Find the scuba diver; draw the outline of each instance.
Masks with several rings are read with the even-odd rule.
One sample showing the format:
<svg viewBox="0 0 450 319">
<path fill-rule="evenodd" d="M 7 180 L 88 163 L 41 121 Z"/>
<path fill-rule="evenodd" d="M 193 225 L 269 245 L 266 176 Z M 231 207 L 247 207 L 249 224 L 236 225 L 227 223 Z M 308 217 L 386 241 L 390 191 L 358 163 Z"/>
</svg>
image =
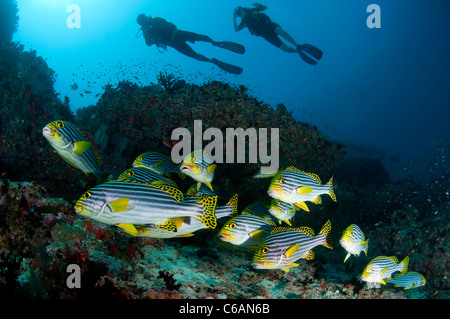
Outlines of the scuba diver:
<svg viewBox="0 0 450 319">
<path fill-rule="evenodd" d="M 233 15 L 234 29 L 237 32 L 247 27 L 251 34 L 258 36 L 261 36 L 269 42 L 282 50 L 286 52 L 298 53 L 305 62 L 312 65 L 317 65 L 317 60 L 321 59 L 323 52 L 314 46 L 309 44 L 297 44 L 295 40 L 285 31 L 280 26 L 280 25 L 274 22 L 265 14 L 261 12 L 267 9 L 267 6 L 258 3 L 254 3 L 254 8 L 237 7 L 234 11 Z M 284 38 L 294 46 L 294 48 L 291 47 L 282 42 L 279 36 Z M 241 19 L 239 26 L 236 20 L 239 16 Z"/>
<path fill-rule="evenodd" d="M 236 74 L 240 74 L 243 70 L 241 67 L 235 66 L 218 60 L 214 58 L 210 59 L 194 51 L 186 42 L 187 41 L 193 43 L 197 41 L 202 41 L 211 43 L 214 46 L 229 50 L 236 53 L 243 54 L 245 51 L 245 47 L 237 43 L 226 41 L 217 42 L 211 39 L 210 37 L 192 32 L 180 30 L 172 23 L 168 22 L 163 18 L 147 16 L 141 13 L 137 18 L 137 22 L 141 27 L 145 41 L 148 46 L 152 46 L 154 43 L 159 48 L 166 50 L 168 46 L 172 47 L 181 53 L 196 60 L 213 63 L 221 69 L 229 73 Z"/>
</svg>

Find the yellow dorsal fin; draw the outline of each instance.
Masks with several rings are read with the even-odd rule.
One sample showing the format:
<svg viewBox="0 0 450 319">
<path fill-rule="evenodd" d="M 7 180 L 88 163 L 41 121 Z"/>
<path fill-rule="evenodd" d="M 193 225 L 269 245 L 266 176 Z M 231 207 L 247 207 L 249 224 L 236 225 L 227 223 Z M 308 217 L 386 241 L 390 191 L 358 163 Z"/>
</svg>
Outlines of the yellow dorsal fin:
<svg viewBox="0 0 450 319">
<path fill-rule="evenodd" d="M 175 200 L 179 201 L 183 201 L 184 197 L 183 193 L 177 188 L 175 187 L 164 184 L 165 185 L 161 185 L 147 184 L 150 185 L 152 187 L 154 187 L 160 189 L 166 193 L 172 196 Z"/>
<path fill-rule="evenodd" d="M 293 166 L 289 166 L 286 170 L 290 170 L 298 172 L 309 176 L 314 179 L 314 180 L 320 184 L 321 184 L 321 182 L 320 178 L 317 174 L 306 172 L 297 168 Z"/>
<path fill-rule="evenodd" d="M 301 226 L 303 227 L 299 227 L 295 229 L 298 230 L 298 231 L 303 233 L 309 236 L 309 237 L 313 237 L 314 236 L 314 232 L 312 228 L 305 226 Z"/>
<path fill-rule="evenodd" d="M 84 152 L 89 149 L 92 145 L 90 142 L 86 141 L 78 141 L 73 143 L 73 149 L 72 149 L 75 154 L 80 154 Z"/>
</svg>

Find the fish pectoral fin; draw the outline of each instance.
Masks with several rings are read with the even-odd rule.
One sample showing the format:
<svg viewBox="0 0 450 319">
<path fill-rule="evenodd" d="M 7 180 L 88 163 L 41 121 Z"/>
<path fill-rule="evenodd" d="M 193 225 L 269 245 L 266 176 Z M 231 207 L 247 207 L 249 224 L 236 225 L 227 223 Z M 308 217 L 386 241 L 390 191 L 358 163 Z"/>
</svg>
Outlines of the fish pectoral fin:
<svg viewBox="0 0 450 319">
<path fill-rule="evenodd" d="M 380 282 L 381 284 L 386 285 L 386 281 L 382 280 Z"/>
<path fill-rule="evenodd" d="M 163 164 L 163 161 L 159 161 L 155 163 L 154 164 L 154 168 L 158 168 L 159 166 Z"/>
<path fill-rule="evenodd" d="M 120 198 L 113 201 L 108 204 L 111 208 L 114 213 L 119 213 L 128 210 L 132 209 L 134 207 L 131 205 L 129 205 L 129 198 Z"/>
<path fill-rule="evenodd" d="M 255 240 L 261 239 L 264 233 L 264 230 L 262 229 L 258 230 L 256 230 L 249 233 L 249 237 L 250 237 Z"/>
<path fill-rule="evenodd" d="M 300 195 L 308 194 L 312 192 L 313 190 L 313 188 L 309 186 L 302 186 L 297 188 L 297 194 Z"/>
<path fill-rule="evenodd" d="M 210 174 L 214 172 L 216 168 L 217 165 L 215 164 L 211 164 L 213 165 L 209 165 L 206 169 L 207 169 L 207 174 Z"/>
<path fill-rule="evenodd" d="M 290 248 L 285 251 L 284 256 L 287 258 L 291 257 L 298 249 L 301 245 L 299 244 L 297 244 L 290 247 Z"/>
<path fill-rule="evenodd" d="M 347 260 L 351 255 L 352 254 L 348 253 L 345 258 L 344 260 L 344 264 Z"/>
<path fill-rule="evenodd" d="M 84 152 L 89 149 L 92 145 L 90 142 L 86 141 L 78 141 L 73 143 L 72 151 L 76 154 L 80 154 Z"/>
<path fill-rule="evenodd" d="M 305 211 L 309 212 L 309 209 L 305 202 L 297 202 L 292 204 L 293 207 L 298 210 L 301 209 L 305 210 Z"/>
<path fill-rule="evenodd" d="M 133 236 L 137 236 L 138 231 L 137 230 L 135 226 L 131 224 L 117 224 L 118 228 L 119 227 L 127 233 Z"/>
</svg>

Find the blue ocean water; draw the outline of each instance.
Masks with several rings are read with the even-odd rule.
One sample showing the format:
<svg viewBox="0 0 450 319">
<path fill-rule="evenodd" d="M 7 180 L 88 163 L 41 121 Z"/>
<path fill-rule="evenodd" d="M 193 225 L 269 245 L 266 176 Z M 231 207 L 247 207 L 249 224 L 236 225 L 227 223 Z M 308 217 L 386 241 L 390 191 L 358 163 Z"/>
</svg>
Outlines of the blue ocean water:
<svg viewBox="0 0 450 319">
<path fill-rule="evenodd" d="M 386 160 L 387 167 L 397 171 L 405 162 L 423 152 L 436 140 L 447 139 L 450 135 L 448 120 L 450 113 L 448 90 L 450 86 L 449 36 L 450 24 L 447 15 L 450 4 L 444 0 L 429 2 L 419 0 L 371 1 L 354 0 L 334 1 L 327 0 L 307 1 L 260 1 L 269 8 L 265 12 L 299 43 L 309 43 L 321 48 L 325 55 L 315 67 L 304 63 L 297 54 L 283 52 L 260 37 L 252 36 L 246 28 L 237 33 L 233 29 L 232 14 L 236 6 L 251 6 L 253 1 L 159 0 L 132 0 L 122 3 L 103 0 L 18 0 L 20 22 L 13 40 L 21 42 L 28 49 L 35 49 L 57 73 L 55 88 L 61 97 L 68 96 L 72 110 L 96 103 L 104 85 L 126 79 L 139 84 L 154 82 L 159 71 L 166 70 L 176 73 L 191 82 L 200 83 L 213 79 L 247 85 L 259 99 L 274 106 L 278 103 L 284 103 L 297 120 L 313 124 L 332 139 L 351 144 L 361 151 L 360 145 L 371 147 L 395 161 Z M 180 29 L 207 35 L 218 41 L 234 41 L 246 46 L 246 54 L 240 55 L 199 42 L 191 46 L 199 53 L 242 67 L 244 71 L 239 75 L 227 74 L 211 64 L 197 61 L 183 55 L 171 48 L 161 54 L 155 46 L 147 47 L 142 36 L 135 36 L 140 28 L 135 19 L 141 13 L 161 17 L 173 23 Z M 368 28 L 367 19 L 371 13 L 366 10 L 372 2 L 380 7 L 381 28 Z M 73 12 L 67 8 L 73 4 L 79 5 L 80 13 L 80 27 L 69 28 L 67 22 Z M 75 90 L 71 89 L 74 82 L 79 88 Z"/>
</svg>

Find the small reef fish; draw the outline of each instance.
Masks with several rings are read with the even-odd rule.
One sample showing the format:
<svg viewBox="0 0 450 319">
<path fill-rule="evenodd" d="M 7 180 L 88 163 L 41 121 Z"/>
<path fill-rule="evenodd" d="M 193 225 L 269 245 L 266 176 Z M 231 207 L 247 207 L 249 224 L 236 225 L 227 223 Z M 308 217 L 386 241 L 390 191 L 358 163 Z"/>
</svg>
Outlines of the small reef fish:
<svg viewBox="0 0 450 319">
<path fill-rule="evenodd" d="M 120 227 L 129 233 L 136 236 L 137 231 L 134 225 L 156 224 L 161 228 L 175 232 L 177 228 L 172 219 L 178 217 L 188 217 L 195 218 L 202 222 L 208 228 L 214 229 L 217 224 L 215 213 L 217 201 L 217 197 L 205 195 L 195 201 L 188 201 L 184 202 L 184 197 L 181 191 L 173 187 L 163 185 L 159 188 L 135 182 L 109 182 L 95 186 L 84 193 L 75 205 L 76 212 L 84 216 L 106 224 L 114 224 Z"/>
<path fill-rule="evenodd" d="M 242 214 L 247 214 L 257 216 L 274 222 L 277 221 L 270 213 L 269 210 L 270 206 L 260 203 L 254 203 L 249 205 L 243 209 Z"/>
<path fill-rule="evenodd" d="M 316 204 L 321 204 L 321 199 L 320 195 L 327 194 L 331 197 L 333 201 L 336 201 L 336 197 L 332 187 L 333 180 L 333 176 L 327 184 L 321 184 L 320 178 L 315 174 L 305 172 L 294 167 L 291 166 L 286 169 L 276 174 L 273 178 L 269 187 L 268 194 L 272 198 L 281 200 L 281 201 L 292 204 L 296 207 L 309 211 L 308 207 L 303 203 L 306 201 L 310 201 Z"/>
<path fill-rule="evenodd" d="M 179 174 L 182 179 L 186 176 L 180 173 L 180 167 L 173 162 L 170 157 L 156 152 L 149 151 L 139 155 L 132 164 L 133 167 L 144 167 L 152 170 L 157 173 L 161 175 L 170 175 L 171 173 L 175 173 Z"/>
<path fill-rule="evenodd" d="M 394 284 L 394 287 L 404 287 L 404 289 L 408 289 L 415 288 L 426 285 L 426 280 L 424 276 L 422 274 L 415 272 L 409 272 L 403 275 L 399 274 L 395 275 L 392 279 L 387 279 L 387 282 L 390 283 Z"/>
<path fill-rule="evenodd" d="M 283 221 L 289 225 L 289 226 L 293 226 L 292 225 L 290 221 L 295 215 L 298 210 L 298 208 L 291 205 L 291 204 L 283 202 L 277 199 L 273 199 L 271 202 L 271 205 L 268 211 L 273 216 L 278 219 L 279 223 Z"/>
<path fill-rule="evenodd" d="M 368 238 L 366 241 L 364 235 L 360 228 L 356 224 L 352 224 L 345 229 L 342 234 L 341 238 L 339 242 L 342 247 L 348 252 L 344 260 L 344 264 L 348 258 L 353 254 L 355 256 L 359 256 L 360 252 L 364 251 L 367 257 L 368 245 Z"/>
<path fill-rule="evenodd" d="M 216 164 L 213 164 L 211 159 L 201 150 L 196 150 L 185 156 L 181 166 L 179 170 L 189 176 L 193 179 L 199 183 L 197 185 L 199 189 L 202 183 L 206 184 L 212 191 L 213 189 L 211 183 L 214 177 L 215 167 L 216 169 Z"/>
<path fill-rule="evenodd" d="M 133 167 L 128 169 L 121 173 L 117 179 L 117 181 L 132 181 L 150 184 L 151 185 L 167 185 L 177 187 L 177 184 L 172 180 L 159 174 L 152 170 L 144 167 Z"/>
<path fill-rule="evenodd" d="M 101 168 L 101 163 L 99 155 L 92 145 L 86 138 L 83 132 L 82 132 L 74 125 L 66 121 L 59 120 L 48 123 L 44 128 L 42 132 L 44 136 L 50 144 L 63 159 L 72 166 L 84 172 L 88 176 L 94 176 L 101 181 L 105 178 L 105 175 Z"/>
<path fill-rule="evenodd" d="M 373 259 L 365 268 L 361 276 L 361 281 L 366 281 L 369 289 L 374 287 L 379 288 L 380 284 L 386 284 L 385 279 L 390 278 L 392 274 L 398 271 L 405 275 L 407 271 L 409 261 L 409 257 L 407 257 L 399 263 L 397 258 L 394 256 L 388 257 L 384 256 L 380 256 Z"/>
<path fill-rule="evenodd" d="M 229 243 L 251 251 L 257 247 L 261 243 L 263 239 L 269 235 L 276 226 L 274 222 L 267 220 L 263 218 L 245 213 L 232 218 L 226 222 L 220 231 L 218 237 L 221 241 Z"/>
<path fill-rule="evenodd" d="M 157 225 L 153 224 L 142 226 L 144 225 L 136 225 L 137 233 L 137 237 L 164 238 L 168 238 L 189 237 L 194 236 L 194 232 L 198 230 L 208 228 L 202 222 L 196 219 L 190 219 L 183 217 L 174 218 L 174 222 L 177 226 L 177 231 L 175 232 L 171 231 L 161 228 Z M 237 212 L 237 200 L 238 196 L 236 193 L 225 206 L 216 207 L 215 214 L 217 219 L 229 216 Z M 192 202 L 194 205 L 197 200 L 195 199 L 188 199 L 184 202 Z"/>
<path fill-rule="evenodd" d="M 302 258 L 309 260 L 313 259 L 314 255 L 312 249 L 317 246 L 322 245 L 330 249 L 333 248 L 331 236 L 331 224 L 328 220 L 322 228 L 319 234 L 315 237 L 313 231 L 310 227 L 288 228 L 279 227 L 274 229 L 270 235 L 258 246 L 254 253 L 252 265 L 256 269 L 281 269 L 287 272 L 290 267 L 295 267 L 300 265 L 294 262 Z"/>
</svg>

